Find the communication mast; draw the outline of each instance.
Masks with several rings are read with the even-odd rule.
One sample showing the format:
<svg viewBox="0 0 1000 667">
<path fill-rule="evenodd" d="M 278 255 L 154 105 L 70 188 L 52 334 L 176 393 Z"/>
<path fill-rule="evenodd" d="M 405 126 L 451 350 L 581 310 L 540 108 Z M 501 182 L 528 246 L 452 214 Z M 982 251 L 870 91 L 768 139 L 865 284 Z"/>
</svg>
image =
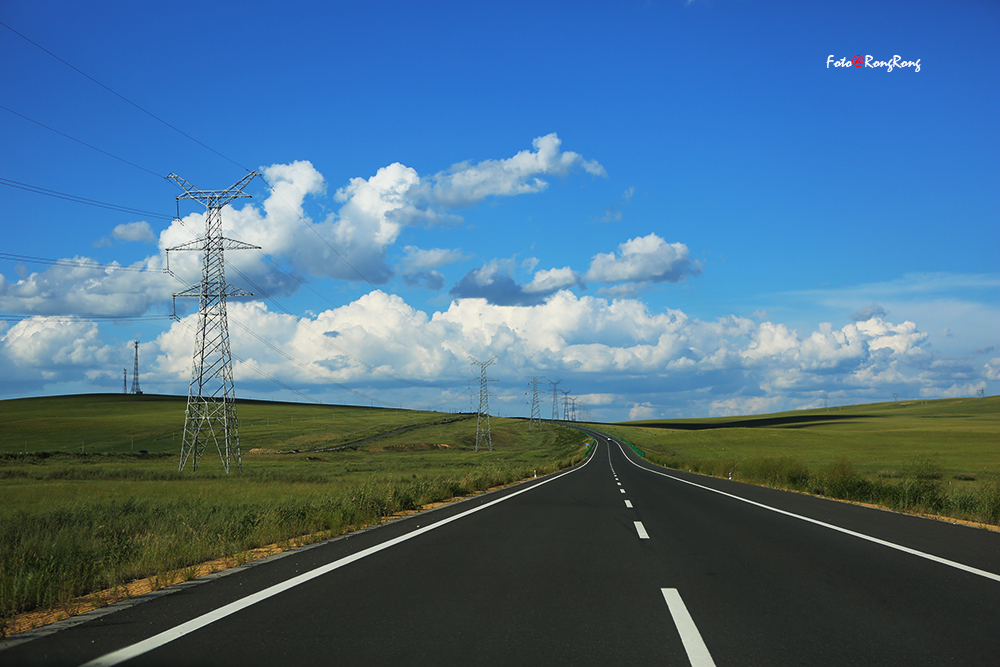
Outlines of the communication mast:
<svg viewBox="0 0 1000 667">
<path fill-rule="evenodd" d="M 204 236 L 168 250 L 202 251 L 202 280 L 173 297 L 198 297 L 199 305 L 191 379 L 189 390 L 179 468 L 183 470 L 187 459 L 193 456 L 193 469 L 197 470 L 199 462 L 209 442 L 214 443 L 228 474 L 231 460 L 235 456 L 238 469 L 242 470 L 226 304 L 227 297 L 252 295 L 225 283 L 224 250 L 259 249 L 251 244 L 222 237 L 222 209 L 234 199 L 251 196 L 241 191 L 258 174 L 254 170 L 226 190 L 201 191 L 174 173 L 167 176 L 186 191 L 176 199 L 191 199 L 203 204 L 207 208 Z"/>
<path fill-rule="evenodd" d="M 469 358 L 473 365 L 480 366 L 480 402 L 477 420 L 477 426 L 475 450 L 478 453 L 481 440 L 485 439 L 488 445 L 489 451 L 492 451 L 492 445 L 489 412 L 488 401 L 488 381 L 497 381 L 492 378 L 488 378 L 486 372 L 486 368 L 498 360 L 496 356 L 494 356 L 486 362 L 479 362 L 470 355 Z"/>
<path fill-rule="evenodd" d="M 139 383 L 138 374 L 138 360 L 139 340 L 134 341 L 135 353 L 133 371 L 133 381 L 130 393 L 134 395 L 141 395 L 142 393 Z"/>
</svg>

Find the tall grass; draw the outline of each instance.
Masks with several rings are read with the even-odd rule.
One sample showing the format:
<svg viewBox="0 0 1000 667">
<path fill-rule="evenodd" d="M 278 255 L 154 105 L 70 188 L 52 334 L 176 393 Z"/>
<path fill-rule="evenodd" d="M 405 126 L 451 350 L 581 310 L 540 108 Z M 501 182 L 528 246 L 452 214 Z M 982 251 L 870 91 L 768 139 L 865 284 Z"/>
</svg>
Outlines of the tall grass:
<svg viewBox="0 0 1000 667">
<path fill-rule="evenodd" d="M 132 580 L 160 575 L 218 558 L 234 556 L 250 549 L 311 534 L 318 539 L 376 523 L 395 513 L 478 492 L 571 465 L 583 459 L 583 447 L 578 452 L 543 466 L 529 466 L 512 462 L 489 462 L 461 474 L 417 479 L 373 475 L 359 484 L 321 486 L 304 496 L 240 501 L 221 501 L 217 494 L 205 497 L 90 499 L 48 509 L 18 510 L 0 517 L 0 637 L 6 620 L 23 611 L 64 604 L 75 597 L 120 586 Z M 118 478 L 122 471 L 95 467 L 88 476 L 75 466 L 68 474 L 65 468 L 37 471 L 39 475 L 92 479 L 103 475 Z M 289 472 L 271 469 L 248 475 L 270 483 L 288 483 Z M 130 479 L 146 480 L 156 471 L 132 470 Z M 291 472 L 296 481 L 307 481 L 308 475 Z M 156 477 L 175 479 L 174 474 L 162 470 Z"/>
<path fill-rule="evenodd" d="M 939 468 L 930 460 L 913 461 L 901 471 L 886 471 L 876 476 L 864 475 L 851 461 L 843 460 L 813 469 L 793 457 L 757 457 L 746 459 L 714 459 L 683 461 L 673 457 L 649 454 L 648 459 L 659 465 L 776 488 L 796 490 L 833 498 L 873 504 L 904 512 L 934 514 L 1000 526 L 1000 480 L 989 480 L 971 488 L 948 484 Z"/>
</svg>

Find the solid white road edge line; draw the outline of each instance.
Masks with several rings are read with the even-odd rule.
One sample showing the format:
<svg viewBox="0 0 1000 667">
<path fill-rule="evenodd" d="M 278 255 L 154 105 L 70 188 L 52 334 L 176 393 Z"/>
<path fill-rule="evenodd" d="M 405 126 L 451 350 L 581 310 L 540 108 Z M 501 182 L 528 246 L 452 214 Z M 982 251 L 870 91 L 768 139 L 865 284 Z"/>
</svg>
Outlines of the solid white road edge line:
<svg viewBox="0 0 1000 667">
<path fill-rule="evenodd" d="M 660 588 L 680 636 L 692 667 L 715 667 L 715 663 L 706 646 L 677 589 L 669 588 Z"/>
<path fill-rule="evenodd" d="M 770 506 L 706 486 L 678 477 L 642 466 L 628 457 L 619 444 L 623 455 L 635 466 L 648 472 L 659 475 L 728 497 L 736 500 L 819 526 L 919 557 L 985 578 L 1000 582 L 1000 575 L 907 547 L 821 521 Z"/>
<path fill-rule="evenodd" d="M 649 539 L 649 536 L 641 521 L 634 521 L 634 524 L 640 539 Z"/>
<path fill-rule="evenodd" d="M 238 600 L 142 641 L 91 660 L 80 667 L 109 667 L 143 654 L 257 603 L 354 562 L 467 516 L 534 489 L 585 467 L 595 457 L 591 455 L 582 465 L 540 481 L 535 484 L 479 506 L 410 532 L 302 574 Z"/>
</svg>

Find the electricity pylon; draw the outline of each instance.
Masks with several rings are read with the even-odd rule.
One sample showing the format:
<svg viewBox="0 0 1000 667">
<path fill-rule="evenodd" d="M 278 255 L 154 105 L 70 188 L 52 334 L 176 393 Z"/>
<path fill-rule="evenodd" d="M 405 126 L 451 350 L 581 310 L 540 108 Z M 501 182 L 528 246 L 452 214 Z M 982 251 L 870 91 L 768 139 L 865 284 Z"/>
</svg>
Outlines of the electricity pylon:
<svg viewBox="0 0 1000 667">
<path fill-rule="evenodd" d="M 553 421 L 558 420 L 559 416 L 558 405 L 558 394 L 557 385 L 562 382 L 559 380 L 557 381 L 549 381 L 551 386 L 552 394 L 552 417 L 551 417 Z"/>
<path fill-rule="evenodd" d="M 138 363 L 138 358 L 139 340 L 134 341 L 135 351 L 133 373 L 133 380 L 130 393 L 134 395 L 141 395 L 142 393 L 139 382 Z"/>
<path fill-rule="evenodd" d="M 563 395 L 563 408 L 564 406 L 563 419 L 565 422 L 570 420 L 569 400 L 570 402 L 569 395 L 572 390 L 560 390 Z"/>
<path fill-rule="evenodd" d="M 235 457 L 238 469 L 242 470 L 226 304 L 227 297 L 252 295 L 225 283 L 224 250 L 255 249 L 260 247 L 222 237 L 222 208 L 235 199 L 251 196 L 241 191 L 258 174 L 254 170 L 226 190 L 202 191 L 172 172 L 167 178 L 176 182 L 186 192 L 176 198 L 196 200 L 207 208 L 205 236 L 168 250 L 174 251 L 189 250 L 202 252 L 202 280 L 173 297 L 198 297 L 199 309 L 192 368 L 179 467 L 182 471 L 188 458 L 193 456 L 193 470 L 196 470 L 209 441 L 214 443 L 228 474 L 231 457 Z"/>
<path fill-rule="evenodd" d="M 470 355 L 469 358 L 473 365 L 480 366 L 480 401 L 477 422 L 477 429 L 476 436 L 475 451 L 478 452 L 481 440 L 485 437 L 489 450 L 492 451 L 492 446 L 488 400 L 488 382 L 497 380 L 487 377 L 486 370 L 487 367 L 497 361 L 497 357 L 495 356 L 485 362 L 479 362 Z M 485 415 L 485 428 L 483 423 Z"/>
<path fill-rule="evenodd" d="M 531 381 L 529 385 L 532 389 L 532 393 L 531 410 L 529 424 L 529 431 L 537 425 L 537 429 L 542 430 L 542 424 L 540 414 L 540 402 L 538 388 L 538 381 L 545 376 L 528 376 L 528 379 Z"/>
</svg>

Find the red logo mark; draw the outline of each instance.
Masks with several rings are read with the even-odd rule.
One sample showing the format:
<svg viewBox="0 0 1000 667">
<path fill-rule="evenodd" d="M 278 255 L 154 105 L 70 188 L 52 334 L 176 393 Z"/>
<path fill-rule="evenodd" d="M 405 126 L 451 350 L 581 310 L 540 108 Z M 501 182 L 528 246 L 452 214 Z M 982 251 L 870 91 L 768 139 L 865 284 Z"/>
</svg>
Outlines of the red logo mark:
<svg viewBox="0 0 1000 667">
<path fill-rule="evenodd" d="M 864 65 L 865 59 L 863 55 L 856 55 L 853 59 L 853 66 L 858 67 L 863 67 Z"/>
</svg>

